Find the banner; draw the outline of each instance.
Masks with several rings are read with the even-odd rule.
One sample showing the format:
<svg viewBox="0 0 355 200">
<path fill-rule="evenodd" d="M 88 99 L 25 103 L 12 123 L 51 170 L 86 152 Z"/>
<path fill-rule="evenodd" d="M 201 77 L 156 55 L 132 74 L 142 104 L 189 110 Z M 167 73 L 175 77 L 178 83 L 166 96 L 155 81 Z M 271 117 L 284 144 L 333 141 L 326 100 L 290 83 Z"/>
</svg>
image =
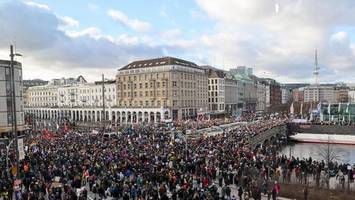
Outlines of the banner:
<svg viewBox="0 0 355 200">
<path fill-rule="evenodd" d="M 19 160 L 23 160 L 25 156 L 24 149 L 23 138 L 19 138 L 17 141 L 18 146 Z"/>
</svg>

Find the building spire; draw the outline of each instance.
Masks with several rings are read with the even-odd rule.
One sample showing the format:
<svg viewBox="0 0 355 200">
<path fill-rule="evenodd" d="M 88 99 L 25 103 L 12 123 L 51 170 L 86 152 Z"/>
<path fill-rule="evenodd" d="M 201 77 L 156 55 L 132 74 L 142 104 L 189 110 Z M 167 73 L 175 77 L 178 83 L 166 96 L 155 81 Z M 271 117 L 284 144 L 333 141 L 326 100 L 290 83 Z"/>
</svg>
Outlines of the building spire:
<svg viewBox="0 0 355 200">
<path fill-rule="evenodd" d="M 313 74 L 316 87 L 317 86 L 319 85 L 319 71 L 320 69 L 318 65 L 318 61 L 317 48 L 315 51 L 315 58 L 314 69 Z"/>
</svg>

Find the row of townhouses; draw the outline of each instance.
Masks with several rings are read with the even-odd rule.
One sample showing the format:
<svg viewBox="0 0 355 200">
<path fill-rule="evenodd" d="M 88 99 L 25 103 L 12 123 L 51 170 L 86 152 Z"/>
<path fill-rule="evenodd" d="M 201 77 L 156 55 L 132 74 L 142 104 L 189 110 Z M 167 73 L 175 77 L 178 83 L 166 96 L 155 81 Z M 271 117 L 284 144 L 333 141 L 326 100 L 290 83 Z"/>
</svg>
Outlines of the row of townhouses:
<svg viewBox="0 0 355 200">
<path fill-rule="evenodd" d="M 118 69 L 116 76 L 113 80 L 101 81 L 89 83 L 82 77 L 66 79 L 56 79 L 46 82 L 35 80 L 36 86 L 27 86 L 24 96 L 25 108 L 26 113 L 36 118 L 57 120 L 64 119 L 76 121 L 95 122 L 106 120 L 113 124 L 149 122 L 159 122 L 192 118 L 204 115 L 216 116 L 223 115 L 238 116 L 244 112 L 257 111 L 264 111 L 280 104 L 289 101 L 292 93 L 284 94 L 282 86 L 274 80 L 255 77 L 251 68 L 241 67 L 228 71 L 223 71 L 210 66 L 200 66 L 188 61 L 171 57 L 164 57 L 154 59 L 134 61 Z"/>
</svg>

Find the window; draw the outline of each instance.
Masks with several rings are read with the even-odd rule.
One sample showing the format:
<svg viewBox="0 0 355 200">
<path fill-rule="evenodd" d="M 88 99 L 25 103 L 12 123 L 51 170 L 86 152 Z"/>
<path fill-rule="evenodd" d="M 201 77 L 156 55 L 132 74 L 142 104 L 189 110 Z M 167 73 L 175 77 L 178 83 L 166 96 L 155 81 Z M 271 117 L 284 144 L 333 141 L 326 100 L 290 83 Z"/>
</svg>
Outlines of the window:
<svg viewBox="0 0 355 200">
<path fill-rule="evenodd" d="M 160 88 L 160 82 L 157 82 L 157 88 Z"/>
<path fill-rule="evenodd" d="M 162 82 L 162 87 L 165 87 L 165 82 Z"/>
<path fill-rule="evenodd" d="M 145 83 L 145 88 L 148 88 L 148 83 Z"/>
<path fill-rule="evenodd" d="M 178 102 L 177 100 L 173 100 L 173 106 L 177 106 Z"/>
<path fill-rule="evenodd" d="M 177 86 L 177 82 L 175 81 L 172 82 L 172 83 L 175 88 Z"/>
<path fill-rule="evenodd" d="M 145 91 L 145 96 L 149 96 L 148 91 Z"/>
<path fill-rule="evenodd" d="M 142 89 L 142 83 L 139 83 L 139 88 Z"/>
</svg>

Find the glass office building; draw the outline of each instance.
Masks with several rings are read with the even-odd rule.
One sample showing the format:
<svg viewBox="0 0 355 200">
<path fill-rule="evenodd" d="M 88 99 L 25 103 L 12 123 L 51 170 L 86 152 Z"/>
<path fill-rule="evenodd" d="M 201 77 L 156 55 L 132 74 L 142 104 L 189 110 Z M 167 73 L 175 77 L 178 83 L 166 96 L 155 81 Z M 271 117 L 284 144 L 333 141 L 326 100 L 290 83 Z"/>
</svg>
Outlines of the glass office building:
<svg viewBox="0 0 355 200">
<path fill-rule="evenodd" d="M 319 112 L 320 120 L 323 121 L 342 121 L 347 122 L 352 121 L 350 122 L 355 122 L 355 103 L 329 103 L 331 104 L 326 103 L 322 103 L 320 109 L 320 114 Z"/>
</svg>

